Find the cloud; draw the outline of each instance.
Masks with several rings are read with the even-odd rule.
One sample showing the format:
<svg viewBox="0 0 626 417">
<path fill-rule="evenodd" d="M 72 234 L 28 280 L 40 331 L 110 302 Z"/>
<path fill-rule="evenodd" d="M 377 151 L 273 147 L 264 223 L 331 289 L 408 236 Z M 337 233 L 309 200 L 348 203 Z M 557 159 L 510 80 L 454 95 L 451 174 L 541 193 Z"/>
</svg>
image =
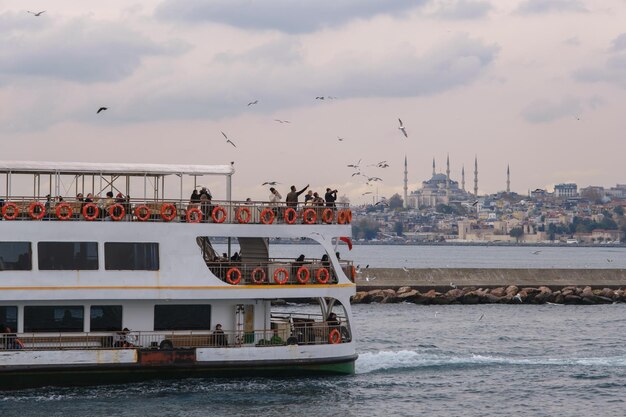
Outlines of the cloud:
<svg viewBox="0 0 626 417">
<path fill-rule="evenodd" d="M 477 1 L 458 0 L 454 1 L 446 1 L 439 5 L 438 10 L 433 14 L 437 17 L 456 20 L 471 19 L 480 19 L 486 17 L 493 7 L 490 2 L 482 1 Z"/>
<path fill-rule="evenodd" d="M 612 45 L 611 50 L 614 51 L 622 51 L 626 49 L 626 33 L 622 33 L 612 41 Z"/>
<path fill-rule="evenodd" d="M 210 1 L 202 0 L 165 0 L 157 8 L 155 13 L 158 19 L 200 23 L 204 22 L 221 23 L 245 29 L 260 30 L 275 30 L 288 33 L 302 33 L 313 32 L 328 27 L 335 27 L 354 19 L 364 19 L 383 14 L 401 14 L 425 4 L 428 0 L 398 0 L 390 1 L 368 0 L 319 0 L 315 1 L 281 0 L 214 0 Z"/>
<path fill-rule="evenodd" d="M 518 5 L 517 12 L 523 14 L 539 14 L 555 12 L 588 12 L 584 5 L 580 0 L 525 0 Z"/>
<path fill-rule="evenodd" d="M 626 32 L 616 37 L 611 43 L 606 61 L 602 64 L 598 66 L 593 66 L 582 68 L 574 72 L 574 79 L 583 82 L 605 82 L 617 85 L 626 89 Z"/>
<path fill-rule="evenodd" d="M 583 99 L 571 97 L 567 97 L 557 102 L 545 99 L 537 100 L 531 103 L 522 111 L 522 115 L 525 120 L 533 124 L 548 123 L 565 118 L 569 118 L 573 119 L 582 117 L 581 114 L 586 107 L 593 110 L 600 107 L 604 104 L 604 100 L 599 97 L 594 97 Z"/>
</svg>

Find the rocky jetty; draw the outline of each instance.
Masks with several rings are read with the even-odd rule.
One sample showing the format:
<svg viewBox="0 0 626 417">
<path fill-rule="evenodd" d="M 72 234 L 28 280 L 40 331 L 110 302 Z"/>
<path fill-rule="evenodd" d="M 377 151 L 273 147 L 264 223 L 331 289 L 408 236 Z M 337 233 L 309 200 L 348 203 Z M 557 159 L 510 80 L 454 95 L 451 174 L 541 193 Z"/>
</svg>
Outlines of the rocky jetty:
<svg viewBox="0 0 626 417">
<path fill-rule="evenodd" d="M 594 289 L 589 286 L 582 287 L 572 286 L 567 286 L 557 290 L 553 290 L 547 286 L 518 288 L 514 286 L 491 288 L 478 288 L 474 287 L 454 288 L 446 292 L 439 292 L 433 289 L 426 292 L 421 292 L 409 286 L 405 286 L 397 289 L 376 289 L 368 291 L 359 291 L 352 298 L 352 304 L 385 303 L 394 303 L 407 302 L 424 305 L 467 304 L 543 304 L 547 303 L 564 304 L 584 304 L 589 305 L 619 303 L 626 302 L 626 292 L 622 289 L 598 288 Z"/>
</svg>

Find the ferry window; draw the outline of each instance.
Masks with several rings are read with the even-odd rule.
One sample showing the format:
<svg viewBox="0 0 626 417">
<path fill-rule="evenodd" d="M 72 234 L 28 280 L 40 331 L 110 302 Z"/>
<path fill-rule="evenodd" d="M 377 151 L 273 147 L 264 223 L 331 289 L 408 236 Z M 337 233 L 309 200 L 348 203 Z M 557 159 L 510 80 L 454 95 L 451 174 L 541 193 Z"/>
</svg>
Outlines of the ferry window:
<svg viewBox="0 0 626 417">
<path fill-rule="evenodd" d="M 32 270 L 32 263 L 31 242 L 0 242 L 0 271 L 7 270 Z"/>
<path fill-rule="evenodd" d="M 90 313 L 90 331 L 117 331 L 122 330 L 122 306 L 91 306 Z"/>
<path fill-rule="evenodd" d="M 105 270 L 147 270 L 154 271 L 159 270 L 159 248 L 158 243 L 140 243 L 118 242 L 105 242 Z"/>
<path fill-rule="evenodd" d="M 155 305 L 154 326 L 154 330 L 210 330 L 211 305 Z"/>
<path fill-rule="evenodd" d="M 0 323 L 4 324 L 4 326 L 10 327 L 15 333 L 17 326 L 17 306 L 0 306 Z M 5 329 L 1 329 L 0 331 L 2 331 Z"/>
<path fill-rule="evenodd" d="M 38 242 L 38 261 L 40 270 L 98 270 L 98 246 L 97 242 Z"/>
<path fill-rule="evenodd" d="M 24 332 L 84 332 L 84 306 L 24 306 Z"/>
</svg>

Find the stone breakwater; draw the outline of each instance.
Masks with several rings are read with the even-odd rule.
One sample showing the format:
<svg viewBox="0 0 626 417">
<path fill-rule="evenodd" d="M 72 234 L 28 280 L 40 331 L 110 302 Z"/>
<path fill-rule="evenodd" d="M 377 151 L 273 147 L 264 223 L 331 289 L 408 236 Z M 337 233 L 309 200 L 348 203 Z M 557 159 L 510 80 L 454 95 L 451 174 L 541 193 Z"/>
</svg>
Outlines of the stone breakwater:
<svg viewBox="0 0 626 417">
<path fill-rule="evenodd" d="M 423 292 L 408 286 L 402 287 L 397 290 L 391 289 L 376 289 L 368 291 L 358 291 L 352 298 L 352 304 L 383 303 L 395 303 L 408 302 L 423 305 L 471 304 L 485 304 L 489 303 L 510 304 L 543 304 L 547 303 L 564 304 L 601 304 L 622 303 L 626 302 L 626 291 L 620 288 L 616 290 L 608 288 L 594 289 L 589 286 L 582 287 L 568 286 L 554 290 L 545 286 L 520 288 L 514 285 L 505 287 L 485 288 L 466 287 L 462 288 L 454 288 L 444 292 L 439 292 L 433 289 Z"/>
</svg>

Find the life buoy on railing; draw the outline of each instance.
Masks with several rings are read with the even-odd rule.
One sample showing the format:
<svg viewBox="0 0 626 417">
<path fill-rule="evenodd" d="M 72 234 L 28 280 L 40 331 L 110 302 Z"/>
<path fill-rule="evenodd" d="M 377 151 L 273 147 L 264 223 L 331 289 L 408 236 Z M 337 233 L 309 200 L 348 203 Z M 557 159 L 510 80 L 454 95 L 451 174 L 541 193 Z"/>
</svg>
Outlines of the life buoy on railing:
<svg viewBox="0 0 626 417">
<path fill-rule="evenodd" d="M 297 270 L 296 277 L 298 281 L 298 282 L 302 284 L 306 284 L 309 280 L 310 276 L 310 272 L 308 268 L 304 266 L 302 266 Z"/>
<path fill-rule="evenodd" d="M 316 222 L 317 218 L 317 214 L 315 210 L 311 208 L 307 208 L 303 213 L 303 219 L 306 224 L 312 224 Z"/>
<path fill-rule="evenodd" d="M 42 219 L 45 215 L 45 207 L 42 203 L 38 202 L 33 202 L 29 207 L 28 212 L 30 217 L 34 220 L 38 220 Z M 37 209 L 39 210 L 36 214 L 35 210 Z"/>
<path fill-rule="evenodd" d="M 93 203 L 88 203 L 83 206 L 82 211 L 82 215 L 85 220 L 91 221 L 95 220 L 98 216 L 100 211 L 97 205 Z"/>
<path fill-rule="evenodd" d="M 340 210 L 338 213 L 337 218 L 337 222 L 340 224 L 345 224 L 347 219 L 347 214 L 345 210 Z"/>
<path fill-rule="evenodd" d="M 348 223 L 348 224 L 352 222 L 352 212 L 350 208 L 346 209 L 346 223 Z"/>
<path fill-rule="evenodd" d="M 19 209 L 17 205 L 14 203 L 10 202 L 5 204 L 2 208 L 2 215 L 5 220 L 13 220 L 17 218 L 19 214 Z M 9 215 L 6 213 L 10 211 Z"/>
<path fill-rule="evenodd" d="M 228 270 L 226 275 L 226 279 L 229 284 L 236 285 L 240 283 L 242 275 L 240 270 L 238 268 L 234 267 Z M 232 275 L 234 274 L 237 276 L 233 279 Z"/>
<path fill-rule="evenodd" d="M 334 213 L 332 209 L 331 208 L 327 208 L 323 211 L 322 216 L 322 220 L 325 221 L 323 222 L 328 224 L 332 223 L 334 215 Z"/>
<path fill-rule="evenodd" d="M 60 220 L 67 220 L 71 218 L 73 213 L 71 206 L 68 203 L 64 202 L 56 206 L 56 210 L 55 210 L 57 218 Z"/>
<path fill-rule="evenodd" d="M 341 341 L 341 335 L 338 329 L 334 328 L 336 329 L 332 329 L 329 334 L 329 343 L 332 344 L 339 344 Z"/>
<path fill-rule="evenodd" d="M 251 212 L 249 208 L 247 207 L 239 207 L 236 212 L 236 218 L 238 222 L 238 223 L 243 224 L 248 223 L 251 219 Z M 245 213 L 245 217 L 241 215 L 243 214 L 241 213 Z"/>
<path fill-rule="evenodd" d="M 118 221 L 124 218 L 126 211 L 123 205 L 117 203 L 112 205 L 111 205 L 108 210 L 110 216 L 112 220 Z"/>
<path fill-rule="evenodd" d="M 280 285 L 286 284 L 289 278 L 289 274 L 287 270 L 286 269 L 281 267 L 281 268 L 276 269 L 274 273 L 273 278 L 276 283 Z M 283 277 L 283 279 L 279 278 L 279 277 L 282 273 Z"/>
<path fill-rule="evenodd" d="M 141 205 L 137 206 L 134 211 L 135 216 L 138 220 L 143 222 L 148 220 L 150 217 L 151 212 L 149 207 L 146 205 Z"/>
<path fill-rule="evenodd" d="M 223 223 L 226 219 L 226 210 L 221 206 L 216 206 L 212 211 L 211 216 L 214 222 L 217 223 Z M 218 213 L 221 213 L 221 216 L 218 216 Z"/>
<path fill-rule="evenodd" d="M 285 210 L 284 215 L 284 219 L 286 223 L 290 224 L 294 224 L 296 221 L 298 216 L 297 213 L 293 208 L 290 207 Z"/>
<path fill-rule="evenodd" d="M 265 208 L 261 213 L 261 222 L 264 224 L 272 224 L 274 220 L 275 216 L 274 211 L 270 208 Z"/>
<path fill-rule="evenodd" d="M 168 222 L 172 220 L 173 220 L 176 215 L 176 208 L 173 204 L 169 203 L 165 203 L 161 205 L 160 214 L 163 220 Z"/>
<path fill-rule="evenodd" d="M 266 275 L 265 270 L 261 267 L 256 267 L 251 273 L 251 278 L 254 284 L 262 284 L 264 283 L 266 279 Z M 258 274 L 258 273 L 261 273 L 260 278 Z"/>
<path fill-rule="evenodd" d="M 316 274 L 316 278 L 317 282 L 321 284 L 325 284 L 329 282 L 330 275 L 329 271 L 325 268 L 321 268 L 317 270 Z M 324 277 L 321 276 L 323 275 Z"/>
<path fill-rule="evenodd" d="M 187 223 L 198 223 L 202 221 L 202 216 L 203 218 L 202 212 L 199 208 L 195 207 L 194 208 L 188 209 L 186 215 L 186 219 Z"/>
</svg>

